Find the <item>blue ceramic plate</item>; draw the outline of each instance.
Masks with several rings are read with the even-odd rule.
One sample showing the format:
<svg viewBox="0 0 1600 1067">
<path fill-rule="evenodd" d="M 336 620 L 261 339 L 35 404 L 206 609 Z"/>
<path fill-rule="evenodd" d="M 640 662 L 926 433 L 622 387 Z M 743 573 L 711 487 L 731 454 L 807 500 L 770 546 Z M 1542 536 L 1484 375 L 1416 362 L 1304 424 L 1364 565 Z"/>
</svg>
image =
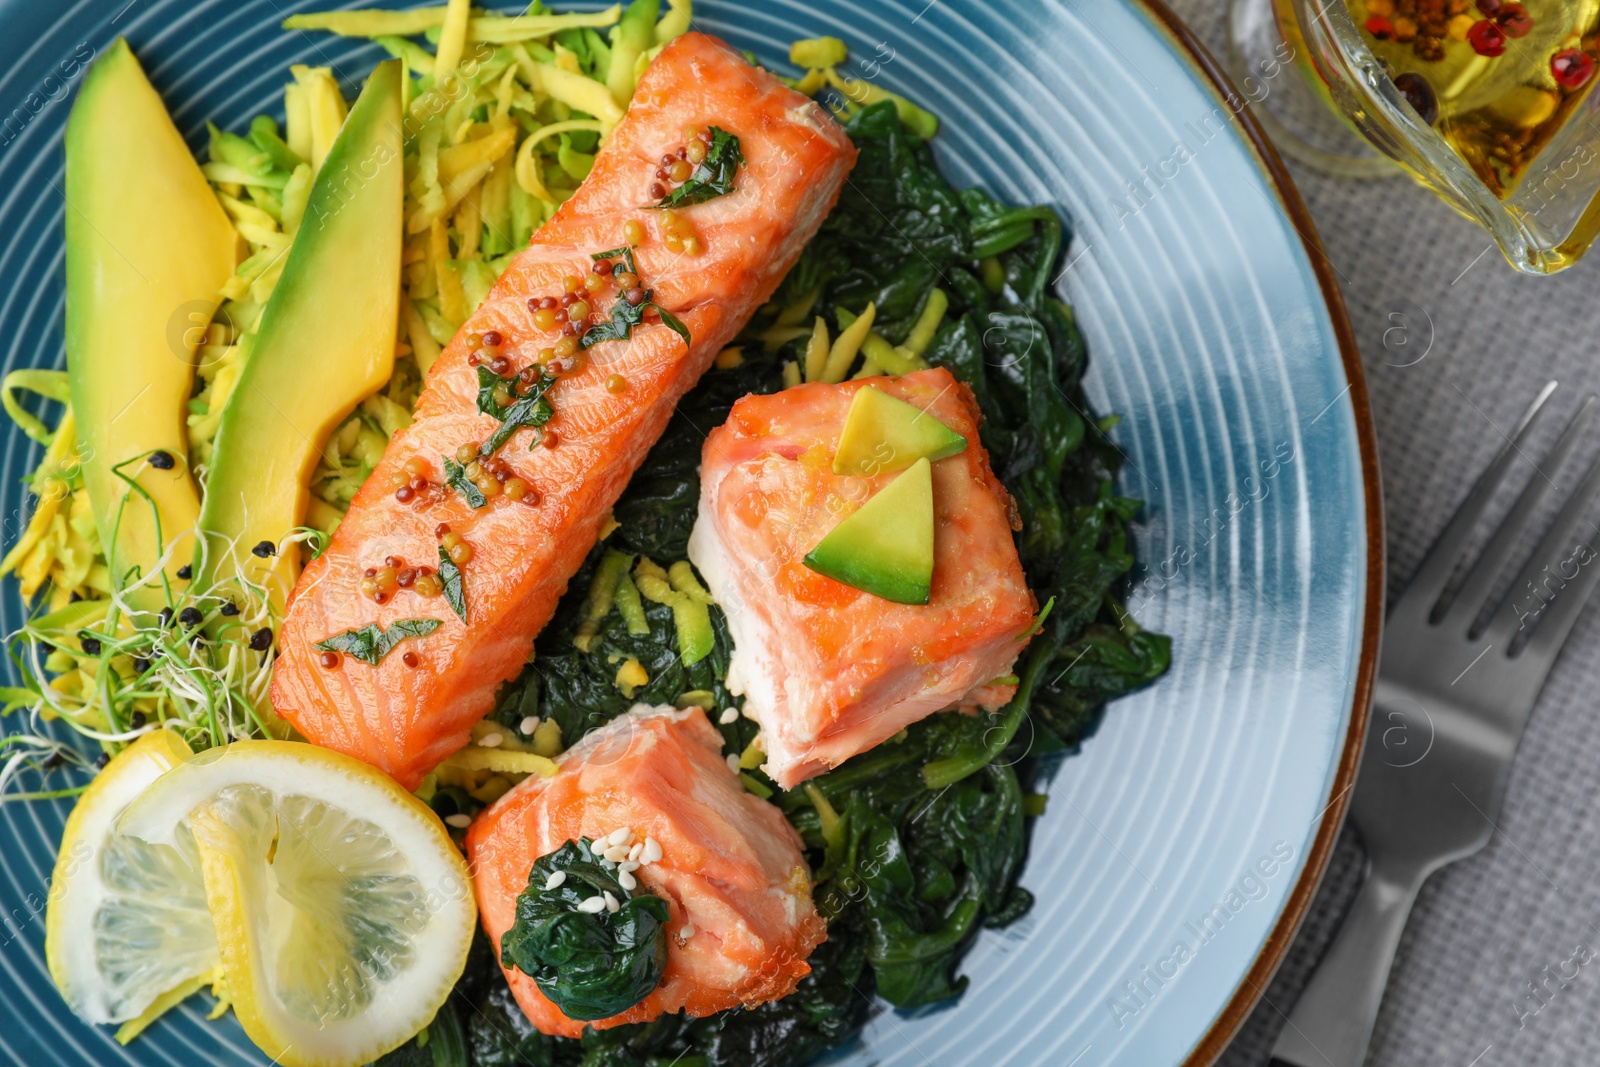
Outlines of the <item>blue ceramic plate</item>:
<svg viewBox="0 0 1600 1067">
<path fill-rule="evenodd" d="M 790 39 L 831 33 L 851 42 L 859 74 L 921 101 L 945 119 L 937 152 L 957 184 L 982 184 L 1010 203 L 1052 203 L 1077 224 L 1062 282 L 1092 344 L 1089 390 L 1098 409 L 1123 413 L 1115 438 L 1127 455 L 1122 491 L 1149 501 L 1138 535 L 1141 577 L 1130 598 L 1141 622 L 1174 635 L 1174 669 L 1160 684 L 1114 706 L 1098 732 L 1057 773 L 1023 879 L 1039 903 L 1021 923 L 983 936 L 965 965 L 972 987 L 957 1004 L 922 1014 L 881 1013 L 838 1062 L 865 1065 L 1167 1065 L 1208 1062 L 1222 1047 L 1281 957 L 1321 872 L 1352 776 L 1376 651 L 1382 545 L 1373 445 L 1354 345 L 1308 219 L 1276 159 L 1169 14 L 1137 0 L 762 0 L 696 0 L 697 25 L 781 65 Z M 290 63 L 332 64 L 352 91 L 379 55 L 373 46 L 276 28 L 289 11 L 329 6 L 329 0 L 85 0 L 70 5 L 0 0 L 0 324 L 7 368 L 62 362 L 62 130 L 84 61 L 120 33 L 130 39 L 193 145 L 201 145 L 206 117 L 235 128 L 279 100 Z M 127 1049 L 74 1020 L 52 989 L 43 961 L 43 903 L 66 803 L 0 808 L 0 1060 L 27 1065 L 263 1063 L 232 1020 L 206 1024 L 197 1000 Z M 37 448 L 15 431 L 5 438 L 1 500 L 8 543 L 28 505 L 18 479 L 37 462 Z M 8 583 L 0 620 L 8 631 L 20 622 L 22 606 Z M 1245 88 L 1256 99 L 1294 72 L 1284 68 Z"/>
</svg>

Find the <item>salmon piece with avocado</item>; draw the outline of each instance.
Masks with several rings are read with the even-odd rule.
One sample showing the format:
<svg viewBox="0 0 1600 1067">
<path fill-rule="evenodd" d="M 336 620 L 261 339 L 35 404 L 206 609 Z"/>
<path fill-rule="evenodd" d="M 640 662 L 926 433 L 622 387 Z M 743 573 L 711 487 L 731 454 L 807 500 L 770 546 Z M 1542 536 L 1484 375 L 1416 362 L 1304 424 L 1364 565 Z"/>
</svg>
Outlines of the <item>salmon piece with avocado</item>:
<svg viewBox="0 0 1600 1067">
<path fill-rule="evenodd" d="M 587 1022 L 598 1030 L 682 1011 L 697 1017 L 742 1005 L 749 1007 L 788 995 L 811 969 L 805 961 L 827 932 L 812 903 L 810 879 L 798 836 L 776 807 L 748 793 L 722 756 L 722 739 L 701 710 L 638 706 L 566 751 L 551 778 L 528 777 L 478 817 L 465 839 L 484 929 L 499 953 L 503 936 L 516 922 L 518 894 L 527 888 L 534 863 L 569 842 L 596 841 L 624 830 L 623 844 L 639 843 L 638 890 L 659 896 L 667 906 L 667 957 L 658 985 L 636 1005 L 613 1017 Z M 532 1024 L 546 1034 L 578 1038 L 586 1022 L 568 1018 L 526 973 L 503 964 L 513 994 Z"/>
<path fill-rule="evenodd" d="M 810 384 L 740 400 L 703 448 L 701 500 L 688 552 L 727 619 L 735 647 L 727 680 L 729 691 L 745 695 L 744 712 L 760 722 L 766 773 L 787 790 L 885 741 L 912 723 L 940 710 L 1000 707 L 1016 692 L 1010 673 L 1038 611 L 1015 548 L 1016 508 L 994 475 L 978 435 L 980 412 L 968 388 L 942 368 L 892 378 L 870 378 L 837 385 Z M 917 575 L 901 573 L 900 546 L 918 543 L 916 494 L 906 489 L 918 476 L 927 480 L 920 519 L 932 529 L 922 603 L 895 602 L 897 588 L 918 588 Z M 856 424 L 857 394 L 869 388 L 879 394 L 862 410 L 903 409 L 910 417 L 897 439 L 894 426 Z M 841 438 L 851 438 L 860 457 L 841 464 Z M 881 596 L 823 572 L 859 574 L 858 585 L 878 586 Z M 903 442 L 927 441 L 913 465 Z M 890 509 L 872 508 L 880 494 L 899 494 Z"/>
<path fill-rule="evenodd" d="M 604 529 L 610 509 L 666 425 L 674 406 L 775 289 L 832 208 L 857 155 L 846 134 L 824 110 L 712 37 L 690 33 L 668 44 L 641 78 L 629 111 L 600 151 L 591 175 L 515 259 L 482 305 L 430 369 L 413 425 L 395 436 L 322 555 L 305 569 L 291 597 L 281 632 L 272 695 L 274 707 L 308 739 L 378 765 L 410 789 L 445 757 L 468 743 L 470 727 L 492 708 L 496 687 L 518 674 L 565 588 Z M 731 190 L 677 210 L 678 239 L 694 237 L 697 255 L 669 249 L 668 215 L 648 208 L 673 186 L 658 174 L 683 149 L 691 160 L 719 143 L 713 127 L 739 140 Z M 589 327 L 632 319 L 631 334 L 580 348 L 568 309 L 582 302 L 590 308 Z M 599 274 L 593 257 L 631 243 L 638 305 L 628 303 L 625 255 L 614 256 Z M 554 413 L 542 427 L 539 394 Z"/>
</svg>

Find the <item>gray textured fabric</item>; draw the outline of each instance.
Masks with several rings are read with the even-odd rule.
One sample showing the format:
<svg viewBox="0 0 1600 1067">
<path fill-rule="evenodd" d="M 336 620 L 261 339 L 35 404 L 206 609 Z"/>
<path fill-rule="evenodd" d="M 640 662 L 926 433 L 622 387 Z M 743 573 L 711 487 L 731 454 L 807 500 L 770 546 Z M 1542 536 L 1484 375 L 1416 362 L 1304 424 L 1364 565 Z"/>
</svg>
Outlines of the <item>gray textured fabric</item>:
<svg viewBox="0 0 1600 1067">
<path fill-rule="evenodd" d="M 1337 181 L 1301 168 L 1294 172 L 1341 283 L 1364 357 L 1381 452 L 1388 529 L 1389 595 L 1399 594 L 1454 508 L 1544 380 L 1559 379 L 1558 408 L 1564 418 L 1582 394 L 1600 386 L 1600 251 L 1559 277 L 1543 279 L 1518 276 L 1491 250 L 1485 234 L 1409 181 Z M 1541 697 L 1517 757 L 1497 832 L 1486 851 L 1437 875 L 1425 886 L 1401 946 L 1367 1062 L 1380 1066 L 1600 1065 L 1600 1032 L 1592 1023 L 1600 1003 L 1600 942 L 1600 816 L 1592 802 L 1600 766 L 1600 611 L 1591 606 L 1577 626 Z M 1263 1000 L 1219 1064 L 1231 1067 L 1263 1065 L 1283 1020 L 1333 933 L 1358 884 L 1362 853 L 1347 829 L 1299 937 Z M 1168 0 L 1218 55 L 1223 55 L 1226 0 Z M 1396 311 L 1417 319 L 1423 313 L 1413 345 L 1431 339 L 1431 349 L 1419 363 L 1383 345 Z"/>
</svg>

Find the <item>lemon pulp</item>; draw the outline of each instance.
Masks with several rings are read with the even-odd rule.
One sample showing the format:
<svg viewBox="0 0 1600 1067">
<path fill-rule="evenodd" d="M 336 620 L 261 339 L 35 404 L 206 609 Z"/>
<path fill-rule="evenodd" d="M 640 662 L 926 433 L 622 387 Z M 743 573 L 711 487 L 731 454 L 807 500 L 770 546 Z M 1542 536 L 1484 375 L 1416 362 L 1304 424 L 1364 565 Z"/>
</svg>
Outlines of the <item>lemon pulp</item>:
<svg viewBox="0 0 1600 1067">
<path fill-rule="evenodd" d="M 172 844 L 191 831 L 235 1013 L 254 1042 L 285 1067 L 337 1067 L 365 1063 L 401 1044 L 430 1021 L 462 972 L 475 923 L 475 907 L 465 863 L 435 814 L 387 777 L 351 758 L 299 742 L 247 741 L 199 754 L 163 778 L 132 804 L 119 823 L 117 832 L 157 844 Z"/>
<path fill-rule="evenodd" d="M 112 760 L 84 792 L 67 820 L 51 880 L 46 923 L 46 957 L 52 977 L 74 1012 L 92 1023 L 115 1023 L 137 1018 L 164 994 L 213 973 L 221 962 L 204 891 L 197 845 L 188 831 L 176 833 L 170 842 L 155 844 L 116 835 L 112 827 L 125 809 L 165 772 L 190 757 L 190 750 L 176 734 L 161 729 L 143 736 Z"/>
</svg>

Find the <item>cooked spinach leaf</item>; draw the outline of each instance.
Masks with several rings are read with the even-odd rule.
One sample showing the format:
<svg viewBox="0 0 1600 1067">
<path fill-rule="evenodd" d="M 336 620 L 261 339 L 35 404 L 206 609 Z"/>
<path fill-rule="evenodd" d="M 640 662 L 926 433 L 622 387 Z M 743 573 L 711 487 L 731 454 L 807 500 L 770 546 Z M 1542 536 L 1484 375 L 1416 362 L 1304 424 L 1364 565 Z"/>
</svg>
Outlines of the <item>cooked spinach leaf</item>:
<svg viewBox="0 0 1600 1067">
<path fill-rule="evenodd" d="M 733 178 L 744 160 L 738 137 L 712 125 L 709 131 L 712 138 L 705 160 L 696 166 L 689 179 L 665 196 L 655 207 L 660 208 L 675 208 L 702 203 L 733 191 Z"/>
<path fill-rule="evenodd" d="M 501 960 L 533 977 L 542 993 L 574 1020 L 604 1019 L 627 1010 L 648 995 L 658 983 L 666 963 L 668 906 L 661 898 L 643 890 L 624 890 L 612 872 L 591 858 L 588 838 L 576 843 L 571 841 L 534 862 L 526 888 L 517 896 L 515 924 L 501 938 Z M 585 909 L 585 904 L 608 895 L 621 905 L 614 912 L 607 907 Z M 551 889 L 547 883 L 559 872 L 560 883 Z"/>
<path fill-rule="evenodd" d="M 435 619 L 396 620 L 389 628 L 381 628 L 375 622 L 359 629 L 346 631 L 316 643 L 314 647 L 322 651 L 342 653 L 369 665 L 376 665 L 403 640 L 410 637 L 421 637 L 431 634 L 443 624 Z"/>
<path fill-rule="evenodd" d="M 453 1008 L 437 1012 L 427 1028 L 429 1043 L 428 1048 L 432 1056 L 432 1067 L 470 1067 L 469 1054 L 465 1029 L 458 1014 Z"/>
<path fill-rule="evenodd" d="M 479 448 L 480 456 L 491 456 L 507 443 L 517 430 L 525 427 L 536 428 L 543 426 L 555 413 L 546 395 L 557 379 L 541 369 L 539 378 L 527 387 L 514 376 L 503 377 L 494 373 L 490 368 L 480 365 L 478 369 L 479 389 L 477 405 L 479 410 L 500 420 L 501 424 Z M 517 390 L 526 387 L 525 395 Z"/>
</svg>

